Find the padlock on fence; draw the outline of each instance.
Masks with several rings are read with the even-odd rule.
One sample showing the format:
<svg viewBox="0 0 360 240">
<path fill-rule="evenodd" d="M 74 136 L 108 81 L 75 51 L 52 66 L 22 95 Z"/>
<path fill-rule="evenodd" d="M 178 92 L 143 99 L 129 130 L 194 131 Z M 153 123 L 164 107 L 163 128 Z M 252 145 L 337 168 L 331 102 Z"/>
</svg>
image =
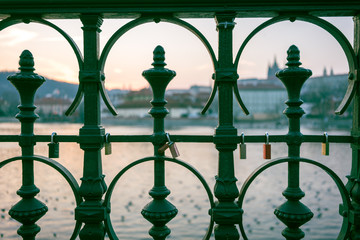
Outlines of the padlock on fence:
<svg viewBox="0 0 360 240">
<path fill-rule="evenodd" d="M 166 133 L 166 135 L 168 142 L 169 147 L 172 157 L 175 158 L 180 156 L 180 154 L 176 145 L 175 142 L 171 141 L 169 133 Z"/>
<path fill-rule="evenodd" d="M 168 149 L 169 147 L 172 157 L 175 158 L 180 156 L 180 154 L 176 145 L 175 142 L 171 141 L 169 134 L 170 133 L 166 133 L 167 140 L 168 142 L 166 143 L 158 149 L 158 153 L 164 153 L 166 149 Z"/>
<path fill-rule="evenodd" d="M 324 132 L 325 141 L 323 142 L 322 143 L 322 155 L 324 155 L 328 156 L 329 154 L 329 143 L 328 136 L 327 132 Z"/>
<path fill-rule="evenodd" d="M 110 133 L 106 133 L 105 138 L 105 145 L 104 143 L 105 147 L 105 155 L 109 155 L 112 154 L 112 150 L 111 143 L 109 140 Z"/>
<path fill-rule="evenodd" d="M 241 141 L 239 145 L 240 159 L 246 159 L 246 145 L 244 139 L 245 139 L 244 134 L 242 131 L 241 137 Z"/>
<path fill-rule="evenodd" d="M 167 143 L 164 144 L 164 145 L 159 148 L 158 149 L 158 153 L 162 154 L 163 152 L 164 154 L 165 150 L 169 148 L 169 144 Z"/>
<path fill-rule="evenodd" d="M 271 159 L 271 144 L 269 142 L 269 135 L 266 131 L 265 138 L 265 144 L 263 146 L 263 158 L 266 159 Z"/>
<path fill-rule="evenodd" d="M 48 150 L 48 157 L 51 158 L 59 158 L 59 143 L 54 141 L 54 136 L 57 135 L 56 132 L 53 132 L 51 135 L 51 141 L 52 142 L 48 143 L 49 152 Z"/>
<path fill-rule="evenodd" d="M 180 156 L 178 149 L 175 143 L 176 142 L 169 142 L 169 147 L 172 157 L 175 158 Z"/>
</svg>

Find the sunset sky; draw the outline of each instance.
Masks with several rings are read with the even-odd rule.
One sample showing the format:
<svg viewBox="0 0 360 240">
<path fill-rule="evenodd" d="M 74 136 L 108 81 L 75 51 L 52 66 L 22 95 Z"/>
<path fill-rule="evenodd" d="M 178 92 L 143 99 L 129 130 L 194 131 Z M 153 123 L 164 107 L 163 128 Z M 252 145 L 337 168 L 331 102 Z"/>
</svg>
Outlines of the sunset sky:
<svg viewBox="0 0 360 240">
<path fill-rule="evenodd" d="M 165 47 L 167 67 L 177 72 L 175 79 L 169 84 L 169 88 L 187 88 L 194 84 L 201 85 L 208 85 L 212 84 L 211 76 L 213 72 L 211 61 L 206 49 L 198 39 L 187 30 L 175 25 L 167 23 L 148 23 L 131 30 L 117 42 L 110 53 L 105 67 L 106 83 L 107 88 L 139 89 L 148 86 L 146 81 L 141 75 L 142 71 L 151 67 L 153 49 L 158 45 Z M 346 58 L 340 46 L 331 35 L 314 25 L 299 21 L 278 23 L 262 31 L 249 43 L 240 60 L 238 71 L 240 79 L 249 78 L 266 78 L 267 68 L 276 59 L 282 69 L 286 61 L 286 51 L 290 45 L 295 44 L 300 48 L 302 66 L 312 70 L 314 76 L 321 76 L 325 67 L 330 72 L 331 67 L 335 74 L 348 73 L 348 68 Z M 78 68 L 76 59 L 70 47 L 60 34 L 46 26 L 32 23 L 27 25 L 19 24 L 8 28 L 0 32 L 0 70 L 16 70 L 18 66 L 18 58 L 23 49 L 28 49 L 34 54 L 36 72 L 48 78 L 74 83 L 78 82 Z M 242 42 L 253 29 L 268 19 L 236 19 L 236 25 L 234 31 L 234 59 Z M 214 19 L 184 19 L 199 29 L 207 37 L 217 55 L 217 33 Z M 72 36 L 82 50 L 82 33 L 80 20 L 54 20 L 53 23 L 59 26 Z M 114 32 L 129 20 L 111 20 L 105 19 L 101 29 L 101 49 Z M 353 23 L 351 18 L 326 18 L 343 32 L 352 44 L 353 40 Z"/>
</svg>

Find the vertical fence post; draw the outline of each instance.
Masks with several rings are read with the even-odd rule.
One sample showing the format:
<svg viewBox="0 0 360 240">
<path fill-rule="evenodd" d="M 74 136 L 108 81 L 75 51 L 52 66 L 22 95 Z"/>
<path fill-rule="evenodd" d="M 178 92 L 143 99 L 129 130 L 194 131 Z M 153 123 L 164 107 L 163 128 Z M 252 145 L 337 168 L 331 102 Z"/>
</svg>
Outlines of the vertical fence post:
<svg viewBox="0 0 360 240">
<path fill-rule="evenodd" d="M 360 240 L 360 142 L 358 141 L 353 143 L 352 144 L 352 166 L 350 175 L 348 177 L 349 180 L 346 186 L 352 200 L 352 208 L 349 213 L 349 220 L 352 225 L 350 239 L 353 240 Z M 351 133 L 353 137 L 358 139 L 360 136 L 360 92 L 359 85 L 358 83 L 354 98 L 353 119 L 353 125 Z M 354 20 L 354 47 L 355 53 L 357 57 L 357 68 L 355 72 L 356 77 L 355 81 L 360 81 L 360 68 L 359 64 L 360 60 L 360 15 L 358 15 L 353 18 Z"/>
<path fill-rule="evenodd" d="M 36 108 L 34 104 L 34 98 L 36 90 L 42 85 L 45 80 L 42 76 L 37 75 L 34 71 L 34 60 L 30 51 L 26 50 L 20 55 L 19 68 L 20 72 L 8 77 L 8 80 L 15 86 L 19 93 L 21 101 L 20 105 L 17 107 L 21 110 L 16 116 L 21 123 L 21 138 L 19 144 L 22 150 L 22 156 L 33 156 L 34 152 L 34 122 L 39 116 L 34 112 Z M 22 236 L 24 240 L 34 240 L 36 235 L 40 231 L 40 227 L 34 223 L 41 218 L 47 211 L 48 209 L 45 204 L 34 198 L 40 190 L 34 185 L 34 165 L 33 160 L 22 160 L 22 186 L 16 193 L 23 198 L 20 201 L 10 209 L 9 214 L 10 216 L 23 224 L 18 230 L 18 234 Z"/>
<path fill-rule="evenodd" d="M 165 58 L 165 51 L 161 46 L 157 46 L 154 51 L 154 60 L 153 64 L 154 68 L 144 71 L 143 75 L 149 83 L 153 92 L 152 107 L 149 112 L 154 119 L 154 131 L 153 135 L 154 153 L 155 156 L 164 156 L 164 153 L 159 153 L 158 150 L 165 142 L 164 121 L 165 116 L 170 112 L 164 107 L 167 102 L 164 97 L 165 95 L 165 90 L 169 82 L 172 80 L 176 73 L 173 71 L 163 67 L 167 64 L 164 62 Z M 175 206 L 165 199 L 170 194 L 170 190 L 165 185 L 165 162 L 160 157 L 154 161 L 154 185 L 149 193 L 153 200 L 142 209 L 142 216 L 154 225 L 150 230 L 149 233 L 155 240 L 164 240 L 169 235 L 171 231 L 166 225 L 171 219 L 175 217 L 178 211 Z"/>
<path fill-rule="evenodd" d="M 84 198 L 84 202 L 75 210 L 75 218 L 85 224 L 80 233 L 80 239 L 93 240 L 100 240 L 104 239 L 105 232 L 103 222 L 106 216 L 106 209 L 102 204 L 102 197 L 106 190 L 106 186 L 102 172 L 101 150 L 103 146 L 103 141 L 98 140 L 104 138 L 105 130 L 101 125 L 100 100 L 100 94 L 98 86 L 101 79 L 101 73 L 98 68 L 99 44 L 99 37 L 100 27 L 103 20 L 99 15 L 81 15 L 81 20 L 83 24 L 84 50 L 84 66 L 79 75 L 80 81 L 84 87 L 84 126 L 79 130 L 80 138 L 80 146 L 84 151 L 83 177 L 81 178 L 80 195 Z"/>
<path fill-rule="evenodd" d="M 237 147 L 235 139 L 237 135 L 237 130 L 233 125 L 233 82 L 237 80 L 238 76 L 233 64 L 233 49 L 232 34 L 235 23 L 234 21 L 235 13 L 218 13 L 216 17 L 218 36 L 218 45 L 219 49 L 218 64 L 215 74 L 215 80 L 218 84 L 219 118 L 219 123 L 215 131 L 214 142 L 219 153 L 218 172 L 214 189 L 214 193 L 218 201 L 214 209 L 212 209 L 212 216 L 217 225 L 215 227 L 215 240 L 235 240 L 241 238 L 235 225 L 240 222 L 242 211 L 234 201 L 239 194 L 239 191 L 236 185 L 236 180 L 234 170 L 234 161 L 233 152 Z"/>
<path fill-rule="evenodd" d="M 299 67 L 301 65 L 299 49 L 294 45 L 292 45 L 287 52 L 288 53 L 287 62 L 286 64 L 288 67 L 278 72 L 276 75 L 284 84 L 288 93 L 288 99 L 286 103 L 288 106 L 283 113 L 288 117 L 289 123 L 289 131 L 287 135 L 288 155 L 294 161 L 289 161 L 288 166 L 288 185 L 283 194 L 287 201 L 276 209 L 274 213 L 287 227 L 281 234 L 288 240 L 297 240 L 302 238 L 306 235 L 299 227 L 310 220 L 314 216 L 310 209 L 300 202 L 300 199 L 305 196 L 305 193 L 301 190 L 299 185 L 300 177 L 299 172 L 300 168 L 299 163 L 296 159 L 300 157 L 300 148 L 302 140 L 302 135 L 300 131 L 300 119 L 305 112 L 300 106 L 303 102 L 300 98 L 300 91 L 305 81 L 310 77 L 312 73 L 310 70 Z"/>
</svg>

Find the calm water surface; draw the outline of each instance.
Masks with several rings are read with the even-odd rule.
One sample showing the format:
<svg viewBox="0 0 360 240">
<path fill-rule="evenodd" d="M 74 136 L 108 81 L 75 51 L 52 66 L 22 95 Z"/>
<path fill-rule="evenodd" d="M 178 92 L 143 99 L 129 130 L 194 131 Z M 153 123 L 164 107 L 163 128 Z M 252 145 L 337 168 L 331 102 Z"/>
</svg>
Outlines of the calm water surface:
<svg viewBox="0 0 360 240">
<path fill-rule="evenodd" d="M 179 213 L 168 225 L 172 232 L 168 239 L 193 240 L 202 238 L 209 224 L 208 210 L 210 206 L 206 193 L 199 180 L 182 167 L 169 162 L 166 167 L 166 185 L 172 191 L 168 198 L 178 209 Z M 152 227 L 140 214 L 142 208 L 152 200 L 147 193 L 153 186 L 153 163 L 140 164 L 129 170 L 117 184 L 112 196 L 112 206 L 111 219 L 119 239 L 149 239 L 148 230 Z M 285 201 L 281 193 L 287 187 L 287 165 L 281 164 L 265 171 L 256 179 L 248 191 L 244 203 L 244 225 L 249 239 L 283 239 L 281 232 L 285 227 L 273 214 L 274 209 Z M 307 195 L 301 200 L 314 212 L 314 218 L 302 227 L 306 235 L 304 239 L 335 239 L 341 227 L 342 219 L 338 214 L 338 207 L 341 199 L 335 183 L 319 168 L 301 163 L 301 188 Z M 42 229 L 36 239 L 69 239 L 74 226 L 74 215 L 75 201 L 69 186 L 56 171 L 40 163 L 35 163 L 35 181 L 41 192 L 36 196 L 49 207 L 49 212 L 37 222 Z M 0 169 L 0 187 L 1 209 L 0 239 L 20 239 L 16 232 L 20 224 L 8 216 L 7 212 L 20 198 L 15 194 L 21 185 L 21 163 L 15 162 Z M 177 143 L 181 155 L 180 159 L 195 167 L 204 177 L 212 189 L 215 183 L 214 177 L 217 173 L 218 154 L 213 144 L 199 143 Z M 103 171 L 106 176 L 105 180 L 108 185 L 117 173 L 128 164 L 138 159 L 152 155 L 153 147 L 148 143 L 112 143 L 113 155 L 103 156 Z M 351 165 L 351 147 L 347 144 L 330 144 L 330 156 L 321 156 L 321 143 L 316 144 L 302 144 L 301 155 L 318 161 L 330 167 L 346 182 L 345 176 L 349 174 Z M 235 151 L 235 169 L 239 188 L 255 168 L 264 162 L 262 158 L 262 144 L 247 144 L 247 160 L 240 160 L 238 150 Z M 80 184 L 83 164 L 83 154 L 77 143 L 61 143 L 59 162 L 71 171 Z M 81 124 L 36 124 L 35 134 L 51 134 L 54 130 L 59 134 L 77 134 Z M 105 126 L 107 132 L 114 134 L 151 134 L 151 128 L 122 126 Z M 180 129 L 168 130 L 172 134 L 189 134 L 210 135 L 214 134 L 214 127 L 184 127 Z M 1 160 L 21 154 L 17 143 L 2 143 L 0 147 Z M 20 126 L 16 123 L 0 123 L 0 134 L 19 134 Z M 287 156 L 287 145 L 282 143 L 273 143 L 272 148 L 272 158 Z M 47 143 L 37 143 L 34 153 L 47 156 Z M 246 134 L 265 134 L 264 129 L 242 130 Z M 287 130 L 266 130 L 270 134 L 286 134 Z M 321 134 L 323 133 L 302 129 L 303 134 Z M 329 132 L 329 134 L 349 135 L 349 132 Z"/>
</svg>

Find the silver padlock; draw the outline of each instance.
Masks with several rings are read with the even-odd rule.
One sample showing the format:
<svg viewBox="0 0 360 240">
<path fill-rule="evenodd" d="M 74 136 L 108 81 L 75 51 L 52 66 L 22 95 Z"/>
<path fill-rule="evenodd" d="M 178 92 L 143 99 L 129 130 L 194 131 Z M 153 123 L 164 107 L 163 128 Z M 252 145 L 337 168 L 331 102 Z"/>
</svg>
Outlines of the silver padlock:
<svg viewBox="0 0 360 240">
<path fill-rule="evenodd" d="M 112 149 L 111 144 L 109 140 L 109 138 L 110 134 L 108 133 L 106 133 L 105 138 L 105 155 L 110 155 L 112 153 Z"/>
<path fill-rule="evenodd" d="M 176 145 L 175 142 L 169 142 L 169 147 L 172 157 L 175 158 L 180 156 L 180 154 Z"/>
<path fill-rule="evenodd" d="M 168 144 L 172 157 L 175 158 L 180 156 L 180 154 L 176 145 L 174 141 L 173 143 L 170 138 L 169 133 L 166 133 L 167 141 L 168 139 Z"/>
<path fill-rule="evenodd" d="M 241 137 L 241 141 L 239 147 L 240 155 L 240 159 L 246 159 L 246 145 L 244 139 L 245 139 L 244 134 L 242 131 Z"/>
<path fill-rule="evenodd" d="M 54 136 L 57 135 L 56 132 L 53 132 L 51 135 L 51 141 L 48 145 L 49 149 L 48 156 L 50 158 L 59 158 L 59 144 L 58 142 L 54 142 Z"/>
</svg>

